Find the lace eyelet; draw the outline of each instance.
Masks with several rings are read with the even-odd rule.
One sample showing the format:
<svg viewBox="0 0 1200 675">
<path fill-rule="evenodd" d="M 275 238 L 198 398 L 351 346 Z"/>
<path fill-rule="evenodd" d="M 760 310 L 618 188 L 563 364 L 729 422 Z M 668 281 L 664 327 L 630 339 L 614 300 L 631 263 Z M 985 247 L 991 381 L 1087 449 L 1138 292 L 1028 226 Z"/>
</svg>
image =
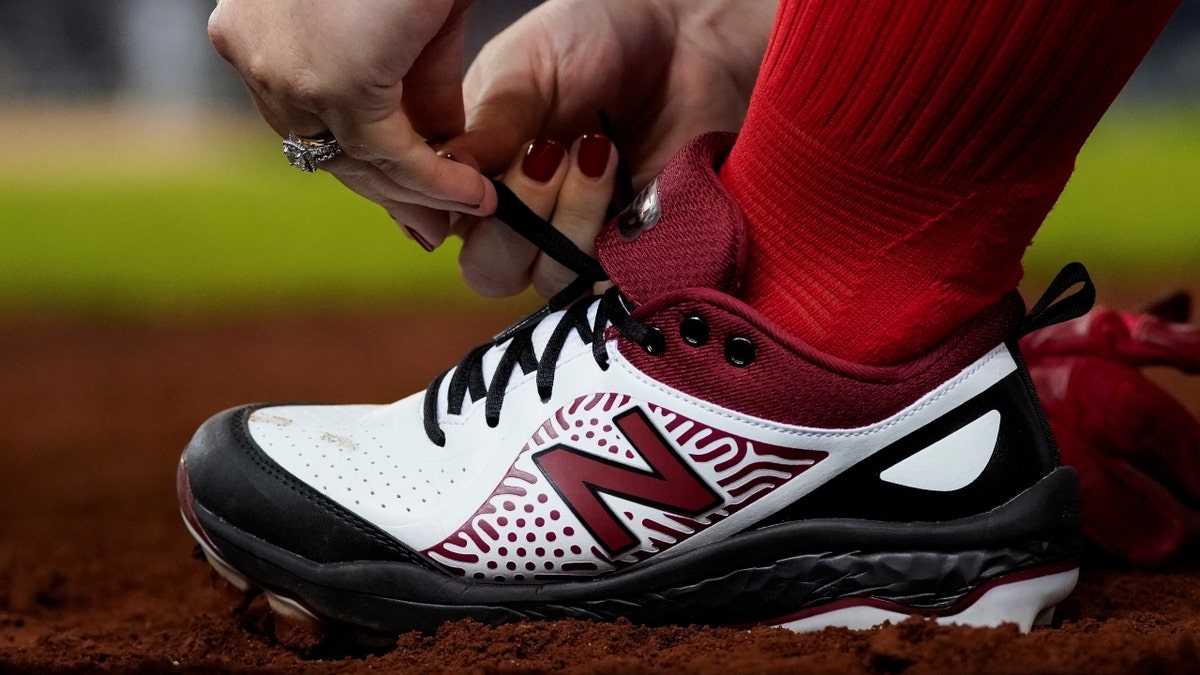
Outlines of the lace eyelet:
<svg viewBox="0 0 1200 675">
<path fill-rule="evenodd" d="M 710 332 L 708 325 L 700 316 L 694 315 L 688 315 L 682 321 L 679 329 L 681 337 L 685 343 L 696 348 L 709 342 Z"/>
<path fill-rule="evenodd" d="M 656 356 L 660 355 L 666 350 L 666 340 L 662 331 L 656 327 L 649 327 L 649 336 L 646 343 L 642 345 L 643 349 L 649 354 Z"/>
<path fill-rule="evenodd" d="M 740 336 L 732 336 L 726 342 L 724 350 L 724 354 L 728 363 L 736 367 L 743 368 L 752 364 L 756 356 L 756 349 L 753 343 L 748 338 Z"/>
</svg>

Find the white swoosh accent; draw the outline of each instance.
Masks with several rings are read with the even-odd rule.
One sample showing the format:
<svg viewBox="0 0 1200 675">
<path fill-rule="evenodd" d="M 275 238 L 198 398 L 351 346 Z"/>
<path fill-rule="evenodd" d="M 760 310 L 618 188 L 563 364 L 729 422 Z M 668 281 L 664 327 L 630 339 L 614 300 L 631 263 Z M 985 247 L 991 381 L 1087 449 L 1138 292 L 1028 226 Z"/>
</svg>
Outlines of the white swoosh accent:
<svg viewBox="0 0 1200 675">
<path fill-rule="evenodd" d="M 882 472 L 879 478 L 890 483 L 929 491 L 946 492 L 960 489 L 970 484 L 982 474 L 992 456 L 997 441 L 1001 418 L 999 411 L 992 410 L 965 426 Z"/>
</svg>

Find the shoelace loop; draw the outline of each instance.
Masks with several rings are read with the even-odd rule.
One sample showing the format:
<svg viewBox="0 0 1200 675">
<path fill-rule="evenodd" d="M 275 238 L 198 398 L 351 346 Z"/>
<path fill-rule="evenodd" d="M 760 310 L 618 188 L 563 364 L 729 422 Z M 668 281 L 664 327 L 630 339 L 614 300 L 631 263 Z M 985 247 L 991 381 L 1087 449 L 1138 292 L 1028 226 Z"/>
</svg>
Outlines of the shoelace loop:
<svg viewBox="0 0 1200 675">
<path fill-rule="evenodd" d="M 568 238 L 530 210 L 502 183 L 494 182 L 499 199 L 495 217 L 535 244 L 539 249 L 577 274 L 577 279 L 552 298 L 544 308 L 526 317 L 485 344 L 470 350 L 453 370 L 447 391 L 447 414 L 461 415 L 469 394 L 472 403 L 486 398 L 485 418 L 489 427 L 497 427 L 509 382 L 517 367 L 526 375 L 536 370 L 538 392 L 543 402 L 550 400 L 558 360 L 571 333 L 576 332 L 585 344 L 591 344 L 596 363 L 603 369 L 609 367 L 604 335 L 609 324 L 633 342 L 661 353 L 661 335 L 633 319 L 627 302 L 615 287 L 598 297 L 578 298 L 607 276 L 597 260 L 581 250 Z M 426 391 L 424 401 L 424 428 L 429 440 L 443 447 L 447 441 L 438 418 L 438 395 L 450 369 L 436 376 Z M 552 314 L 565 308 L 539 359 L 532 338 L 535 329 Z M 484 381 L 483 360 L 488 351 L 506 345 L 489 383 Z M 593 305 L 597 306 L 594 320 L 589 323 L 588 314 Z"/>
<path fill-rule="evenodd" d="M 530 323 L 515 331 L 506 331 L 510 336 L 503 341 L 484 344 L 469 351 L 455 368 L 444 371 L 434 378 L 424 395 L 424 426 L 428 439 L 439 446 L 444 446 L 447 440 L 438 420 L 438 400 L 443 381 L 452 372 L 447 390 L 447 415 L 462 414 L 468 394 L 472 404 L 485 398 L 485 420 L 489 427 L 498 427 L 501 411 L 511 378 L 518 367 L 524 375 L 536 371 L 537 390 L 543 402 L 550 401 L 559 358 L 572 332 L 577 333 L 584 344 L 591 344 L 594 361 L 604 371 L 609 365 L 604 333 L 610 325 L 626 337 L 645 348 L 657 344 L 655 331 L 634 319 L 624 299 L 616 288 L 611 288 L 598 298 L 594 296 L 577 301 L 563 313 L 538 358 L 532 336 L 541 321 Z M 483 360 L 489 350 L 508 344 L 494 371 L 490 382 L 485 382 Z M 588 313 L 594 305 L 596 309 L 594 320 L 589 322 Z"/>
</svg>

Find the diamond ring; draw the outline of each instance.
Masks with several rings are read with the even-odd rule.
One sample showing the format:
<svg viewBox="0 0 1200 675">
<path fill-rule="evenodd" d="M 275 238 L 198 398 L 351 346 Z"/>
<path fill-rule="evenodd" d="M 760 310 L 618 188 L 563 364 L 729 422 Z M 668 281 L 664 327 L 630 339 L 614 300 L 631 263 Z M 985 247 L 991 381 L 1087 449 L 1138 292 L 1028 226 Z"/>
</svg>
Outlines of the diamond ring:
<svg viewBox="0 0 1200 675">
<path fill-rule="evenodd" d="M 342 149 L 335 138 L 328 134 L 318 138 L 307 138 L 299 136 L 294 132 L 290 132 L 288 138 L 282 142 L 283 152 L 287 158 L 290 165 L 305 172 L 314 173 L 320 164 L 340 154 Z"/>
</svg>

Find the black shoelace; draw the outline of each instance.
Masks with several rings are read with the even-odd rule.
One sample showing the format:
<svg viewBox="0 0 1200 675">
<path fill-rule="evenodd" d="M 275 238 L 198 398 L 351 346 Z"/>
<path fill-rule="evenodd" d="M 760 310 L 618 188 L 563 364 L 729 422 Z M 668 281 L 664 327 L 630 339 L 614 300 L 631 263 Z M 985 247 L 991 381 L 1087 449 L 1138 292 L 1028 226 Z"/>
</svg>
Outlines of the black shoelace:
<svg viewBox="0 0 1200 675">
<path fill-rule="evenodd" d="M 485 418 L 489 427 L 497 427 L 509 382 L 518 366 L 525 375 L 536 371 L 538 392 L 543 402 L 550 400 L 559 356 L 572 332 L 577 333 L 584 344 L 591 344 L 594 360 L 605 371 L 609 365 L 603 332 L 611 325 L 624 336 L 651 351 L 661 348 L 662 334 L 633 319 L 626 301 L 616 288 L 609 289 L 597 300 L 595 296 L 578 299 L 596 283 L 608 278 L 597 260 L 582 251 L 568 238 L 534 213 L 501 183 L 495 182 L 498 204 L 495 216 L 531 242 L 552 258 L 577 274 L 577 278 L 540 310 L 526 317 L 485 344 L 470 350 L 453 371 L 447 391 L 447 414 L 461 414 L 469 394 L 472 403 L 486 398 Z M 424 397 L 424 428 L 429 439 L 438 446 L 445 446 L 446 438 L 438 418 L 438 396 L 443 382 L 451 370 L 438 375 L 429 385 Z M 565 308 L 540 357 L 536 353 L 532 339 L 534 330 L 548 316 Z M 484 378 L 483 359 L 487 351 L 509 342 L 488 383 Z M 588 313 L 595 304 L 595 318 L 589 322 Z"/>
</svg>

